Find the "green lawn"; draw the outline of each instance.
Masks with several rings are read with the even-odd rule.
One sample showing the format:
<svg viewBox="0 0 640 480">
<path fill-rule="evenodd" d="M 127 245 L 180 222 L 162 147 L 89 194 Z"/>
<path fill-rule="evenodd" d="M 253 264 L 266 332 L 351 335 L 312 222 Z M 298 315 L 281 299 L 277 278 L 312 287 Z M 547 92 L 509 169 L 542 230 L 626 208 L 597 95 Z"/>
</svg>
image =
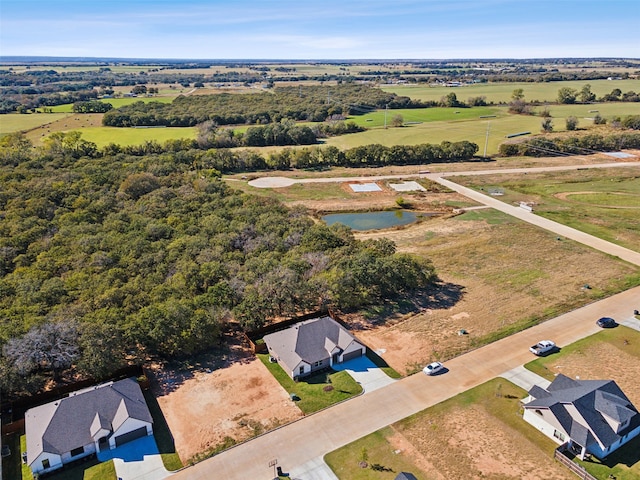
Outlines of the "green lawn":
<svg viewBox="0 0 640 480">
<path fill-rule="evenodd" d="M 535 83 L 531 82 L 513 83 L 508 82 L 500 83 L 483 83 L 460 87 L 452 87 L 437 86 L 433 87 L 426 85 L 383 86 L 382 90 L 415 99 L 429 101 L 438 101 L 444 96 L 454 92 L 460 101 L 466 101 L 471 97 L 485 96 L 488 102 L 498 103 L 511 101 L 512 92 L 519 87 L 523 89 L 526 101 L 555 102 L 557 98 L 557 93 L 560 88 L 567 87 L 572 88 L 578 91 L 586 84 L 591 85 L 591 91 L 599 97 L 611 92 L 615 88 L 620 89 L 623 93 L 632 90 L 636 92 L 640 91 L 640 82 L 636 80 L 618 80 L 614 81 L 602 80 L 583 80 L 578 81 L 548 82 Z"/>
<path fill-rule="evenodd" d="M 10 114 L 0 114 L 0 136 L 14 132 L 29 130 L 64 118 L 70 115 L 65 113 L 41 114 L 39 113 L 33 114 L 24 114 L 12 113 Z"/>
<path fill-rule="evenodd" d="M 301 410 L 307 415 L 359 394 L 362 392 L 362 387 L 345 371 L 340 372 L 320 373 L 307 377 L 300 381 L 296 382 L 289 377 L 279 364 L 269 362 L 269 354 L 257 354 L 258 357 L 276 379 L 289 394 L 295 393 L 299 399 L 295 402 Z M 329 392 L 323 389 L 329 385 L 333 387 Z"/>
<path fill-rule="evenodd" d="M 507 113 L 503 109 L 488 107 L 460 108 L 454 108 L 437 107 L 433 108 L 411 109 L 378 110 L 364 115 L 351 116 L 347 119 L 361 126 L 369 128 L 379 127 L 383 127 L 385 123 L 385 115 L 389 127 L 394 116 L 401 115 L 405 123 L 410 122 L 421 122 L 452 121 L 473 119 L 477 119 L 481 116 L 492 115 L 503 115 Z"/>
</svg>

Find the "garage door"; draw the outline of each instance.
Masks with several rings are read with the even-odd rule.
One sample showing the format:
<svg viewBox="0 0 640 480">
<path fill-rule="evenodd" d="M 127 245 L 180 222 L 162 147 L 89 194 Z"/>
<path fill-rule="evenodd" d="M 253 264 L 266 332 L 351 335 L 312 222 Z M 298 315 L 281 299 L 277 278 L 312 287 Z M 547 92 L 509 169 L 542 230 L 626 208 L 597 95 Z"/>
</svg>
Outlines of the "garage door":
<svg viewBox="0 0 640 480">
<path fill-rule="evenodd" d="M 147 435 L 146 427 L 141 427 L 137 429 L 119 436 L 115 437 L 115 443 L 116 447 L 128 442 L 144 437 Z"/>
<path fill-rule="evenodd" d="M 356 351 L 344 354 L 343 357 L 343 361 L 347 361 L 352 359 L 357 358 L 362 356 L 362 351 L 361 349 Z"/>
</svg>

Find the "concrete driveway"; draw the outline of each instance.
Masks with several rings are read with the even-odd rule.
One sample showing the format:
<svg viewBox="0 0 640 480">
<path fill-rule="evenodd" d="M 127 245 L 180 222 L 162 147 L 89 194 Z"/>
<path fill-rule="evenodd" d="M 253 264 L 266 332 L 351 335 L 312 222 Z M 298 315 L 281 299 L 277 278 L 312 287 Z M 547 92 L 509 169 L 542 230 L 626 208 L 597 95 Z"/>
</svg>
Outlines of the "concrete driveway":
<svg viewBox="0 0 640 480">
<path fill-rule="evenodd" d="M 366 356 L 364 356 L 339 364 L 334 364 L 332 368 L 338 371 L 346 371 L 362 386 L 364 393 L 368 393 L 391 384 L 396 381 L 389 377 L 383 370 L 378 367 Z"/>
<path fill-rule="evenodd" d="M 115 449 L 98 453 L 98 459 L 102 462 L 113 459 L 118 479 L 125 480 L 161 480 L 171 475 L 165 468 L 158 450 L 155 440 L 153 436 L 148 436 L 125 444 Z"/>
</svg>

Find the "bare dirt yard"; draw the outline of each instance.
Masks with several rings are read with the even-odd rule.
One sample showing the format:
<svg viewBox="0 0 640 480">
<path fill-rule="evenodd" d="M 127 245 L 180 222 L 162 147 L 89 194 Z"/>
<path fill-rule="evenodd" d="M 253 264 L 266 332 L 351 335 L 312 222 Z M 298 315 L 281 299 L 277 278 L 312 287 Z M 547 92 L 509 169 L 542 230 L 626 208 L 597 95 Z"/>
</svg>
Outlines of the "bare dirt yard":
<svg viewBox="0 0 640 480">
<path fill-rule="evenodd" d="M 539 448 L 519 431 L 507 425 L 486 411 L 482 406 L 475 404 L 463 408 L 457 407 L 439 413 L 424 415 L 419 422 L 414 422 L 406 428 L 394 428 L 395 434 L 387 438 L 393 448 L 414 459 L 416 466 L 429 473 L 429 478 L 440 480 L 453 479 L 480 479 L 484 478 L 507 479 L 522 479 L 535 480 L 541 478 L 557 480 L 574 478 L 573 474 L 556 462 L 551 461 L 549 453 Z"/>
<path fill-rule="evenodd" d="M 159 404 L 174 438 L 177 452 L 185 465 L 195 455 L 215 448 L 222 443 L 229 445 L 228 439 L 238 442 L 301 417 L 302 413 L 286 392 L 267 370 L 242 343 L 229 339 L 231 346 L 222 358 L 202 357 L 197 364 L 180 368 L 165 368 L 156 370 L 152 384 Z"/>
<path fill-rule="evenodd" d="M 560 312 L 585 304 L 604 292 L 617 287 L 625 276 L 632 275 L 637 269 L 571 241 L 565 240 L 486 208 L 455 217 L 432 219 L 400 230 L 363 233 L 355 235 L 361 239 L 386 237 L 396 242 L 399 251 L 424 256 L 432 261 L 441 280 L 440 285 L 421 299 L 416 299 L 417 308 L 406 311 L 382 311 L 367 315 L 352 315 L 351 319 L 357 329 L 356 335 L 401 373 L 411 373 L 430 361 L 447 359 L 473 347 L 500 330 L 514 328 L 527 322 L 554 316 Z M 465 330 L 467 334 L 459 335 L 459 330 Z"/>
</svg>

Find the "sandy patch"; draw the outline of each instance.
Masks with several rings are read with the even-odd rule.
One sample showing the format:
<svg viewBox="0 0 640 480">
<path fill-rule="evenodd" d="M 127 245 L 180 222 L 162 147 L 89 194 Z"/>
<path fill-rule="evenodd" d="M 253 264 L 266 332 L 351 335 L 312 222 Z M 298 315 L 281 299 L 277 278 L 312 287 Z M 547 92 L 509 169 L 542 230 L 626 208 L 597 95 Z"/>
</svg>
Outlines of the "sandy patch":
<svg viewBox="0 0 640 480">
<path fill-rule="evenodd" d="M 246 352 L 235 352 L 233 361 L 222 367 L 214 370 L 206 368 L 196 372 L 188 379 L 173 385 L 166 394 L 158 396 L 158 401 L 174 438 L 177 451 L 181 459 L 186 462 L 196 454 L 220 444 L 227 437 L 242 441 L 256 434 L 286 423 L 301 417 L 302 413 L 260 361 L 252 357 Z"/>
</svg>

